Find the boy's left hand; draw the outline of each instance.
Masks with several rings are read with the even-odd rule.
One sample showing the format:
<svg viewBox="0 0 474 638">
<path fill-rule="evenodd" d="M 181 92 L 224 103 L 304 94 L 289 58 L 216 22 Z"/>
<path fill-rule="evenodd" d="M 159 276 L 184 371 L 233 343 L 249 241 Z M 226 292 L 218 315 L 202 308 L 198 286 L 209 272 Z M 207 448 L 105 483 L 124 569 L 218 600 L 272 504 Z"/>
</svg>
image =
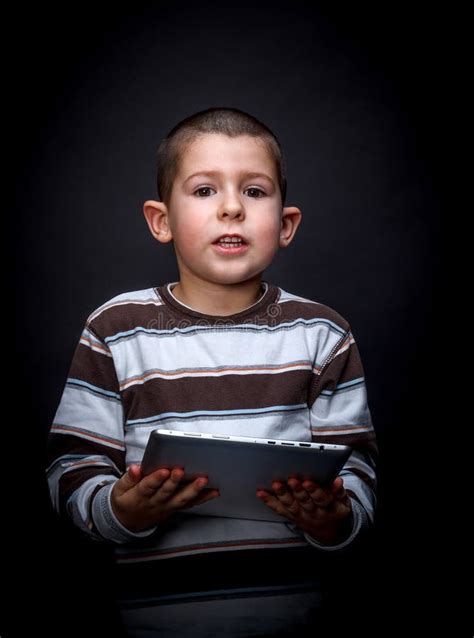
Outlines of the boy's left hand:
<svg viewBox="0 0 474 638">
<path fill-rule="evenodd" d="M 271 486 L 276 495 L 271 494 L 264 490 L 257 490 L 257 496 L 269 507 L 274 511 L 294 523 L 313 538 L 323 544 L 337 544 L 349 536 L 351 524 L 351 501 L 343 485 L 342 477 L 337 477 L 329 488 L 322 487 L 310 480 L 301 481 L 295 478 L 289 478 L 287 482 L 281 481 L 273 481 Z"/>
</svg>

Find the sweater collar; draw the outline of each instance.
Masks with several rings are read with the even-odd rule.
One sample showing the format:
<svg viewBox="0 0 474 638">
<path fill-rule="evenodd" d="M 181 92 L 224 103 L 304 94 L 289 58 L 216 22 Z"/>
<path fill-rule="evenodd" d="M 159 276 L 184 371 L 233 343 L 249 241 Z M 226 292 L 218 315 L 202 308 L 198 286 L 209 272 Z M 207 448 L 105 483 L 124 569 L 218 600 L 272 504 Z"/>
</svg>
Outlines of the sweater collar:
<svg viewBox="0 0 474 638">
<path fill-rule="evenodd" d="M 276 301 L 279 291 L 278 287 L 265 281 L 262 281 L 262 295 L 254 304 L 236 313 L 228 315 L 211 315 L 200 312 L 186 305 L 178 300 L 172 293 L 172 289 L 179 282 L 171 282 L 163 285 L 155 289 L 165 303 L 173 309 L 174 311 L 183 316 L 205 319 L 210 322 L 221 321 L 232 321 L 239 320 L 252 315 L 258 315 L 270 305 Z"/>
</svg>

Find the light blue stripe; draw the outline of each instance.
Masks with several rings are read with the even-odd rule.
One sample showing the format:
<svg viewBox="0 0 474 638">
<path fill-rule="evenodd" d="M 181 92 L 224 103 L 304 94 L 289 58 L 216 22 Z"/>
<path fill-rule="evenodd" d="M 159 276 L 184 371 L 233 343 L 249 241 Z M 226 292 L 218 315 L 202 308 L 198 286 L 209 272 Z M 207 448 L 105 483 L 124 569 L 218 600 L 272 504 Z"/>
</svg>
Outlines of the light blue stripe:
<svg viewBox="0 0 474 638">
<path fill-rule="evenodd" d="M 357 379 L 346 382 L 338 385 L 332 390 L 322 390 L 321 395 L 327 396 L 331 396 L 338 391 L 346 389 L 354 386 L 358 386 L 364 383 L 365 379 L 366 378 L 362 377 Z"/>
<path fill-rule="evenodd" d="M 274 406 L 262 408 L 256 408 L 233 410 L 222 410 L 206 411 L 204 410 L 188 412 L 170 412 L 164 413 L 144 419 L 127 420 L 127 426 L 159 421 L 163 419 L 172 418 L 183 418 L 201 416 L 226 416 L 252 414 L 263 414 L 278 411 L 291 411 L 303 409 L 308 409 L 307 404 L 297 404 L 299 405 L 281 406 Z"/>
<path fill-rule="evenodd" d="M 140 333 L 147 335 L 162 337 L 172 336 L 176 334 L 189 335 L 199 332 L 211 332 L 215 331 L 220 332 L 224 331 L 228 328 L 233 331 L 252 332 L 277 332 L 281 330 L 288 330 L 303 325 L 310 328 L 322 324 L 327 326 L 338 334 L 344 335 L 345 331 L 335 323 L 325 319 L 318 318 L 313 320 L 297 319 L 292 322 L 282 323 L 275 326 L 252 324 L 246 324 L 238 325 L 232 324 L 226 325 L 225 323 L 214 326 L 204 326 L 194 325 L 184 328 L 176 328 L 169 330 L 161 330 L 149 329 L 142 327 L 138 327 L 132 330 L 117 333 L 107 337 L 104 340 L 107 344 L 130 338 Z"/>
<path fill-rule="evenodd" d="M 361 377 L 356 379 L 340 384 L 338 384 L 335 389 L 340 389 L 359 384 L 364 381 L 364 377 Z"/>
<path fill-rule="evenodd" d="M 71 378 L 67 378 L 67 385 L 76 386 L 81 386 L 94 392 L 102 395 L 118 399 L 120 400 L 120 394 L 100 388 L 84 381 L 77 379 Z"/>
</svg>

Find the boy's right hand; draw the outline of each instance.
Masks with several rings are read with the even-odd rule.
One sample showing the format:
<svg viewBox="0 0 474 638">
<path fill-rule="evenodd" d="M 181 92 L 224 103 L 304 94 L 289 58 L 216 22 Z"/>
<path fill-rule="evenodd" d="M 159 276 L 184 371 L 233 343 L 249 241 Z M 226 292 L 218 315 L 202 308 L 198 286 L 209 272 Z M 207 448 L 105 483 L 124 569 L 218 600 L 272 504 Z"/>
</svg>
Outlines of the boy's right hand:
<svg viewBox="0 0 474 638">
<path fill-rule="evenodd" d="M 139 465 L 130 465 L 126 473 L 114 484 L 111 495 L 111 501 L 113 512 L 122 525 L 133 532 L 139 532 L 161 523 L 177 510 L 193 507 L 219 496 L 217 489 L 203 491 L 208 483 L 207 477 L 199 477 L 187 485 L 180 487 L 179 483 L 184 478 L 184 470 L 179 468 L 169 469 L 159 469 L 143 477 Z"/>
</svg>

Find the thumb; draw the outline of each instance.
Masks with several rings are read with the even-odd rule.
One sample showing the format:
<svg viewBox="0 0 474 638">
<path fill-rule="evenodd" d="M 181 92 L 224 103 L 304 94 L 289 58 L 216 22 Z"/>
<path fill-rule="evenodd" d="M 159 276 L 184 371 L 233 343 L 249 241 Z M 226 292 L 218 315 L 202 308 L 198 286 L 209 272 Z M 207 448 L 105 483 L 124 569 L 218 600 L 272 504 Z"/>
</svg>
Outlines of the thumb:
<svg viewBox="0 0 474 638">
<path fill-rule="evenodd" d="M 115 491 L 117 496 L 121 495 L 133 488 L 142 478 L 140 466 L 132 464 L 117 482 L 115 486 Z"/>
<path fill-rule="evenodd" d="M 336 494 L 340 492 L 343 487 L 344 483 L 343 478 L 339 476 L 338 476 L 333 482 L 331 490 L 333 494 Z"/>
<path fill-rule="evenodd" d="M 333 497 L 338 498 L 342 498 L 345 494 L 344 481 L 342 477 L 338 476 L 334 481 L 331 490 Z"/>
</svg>

